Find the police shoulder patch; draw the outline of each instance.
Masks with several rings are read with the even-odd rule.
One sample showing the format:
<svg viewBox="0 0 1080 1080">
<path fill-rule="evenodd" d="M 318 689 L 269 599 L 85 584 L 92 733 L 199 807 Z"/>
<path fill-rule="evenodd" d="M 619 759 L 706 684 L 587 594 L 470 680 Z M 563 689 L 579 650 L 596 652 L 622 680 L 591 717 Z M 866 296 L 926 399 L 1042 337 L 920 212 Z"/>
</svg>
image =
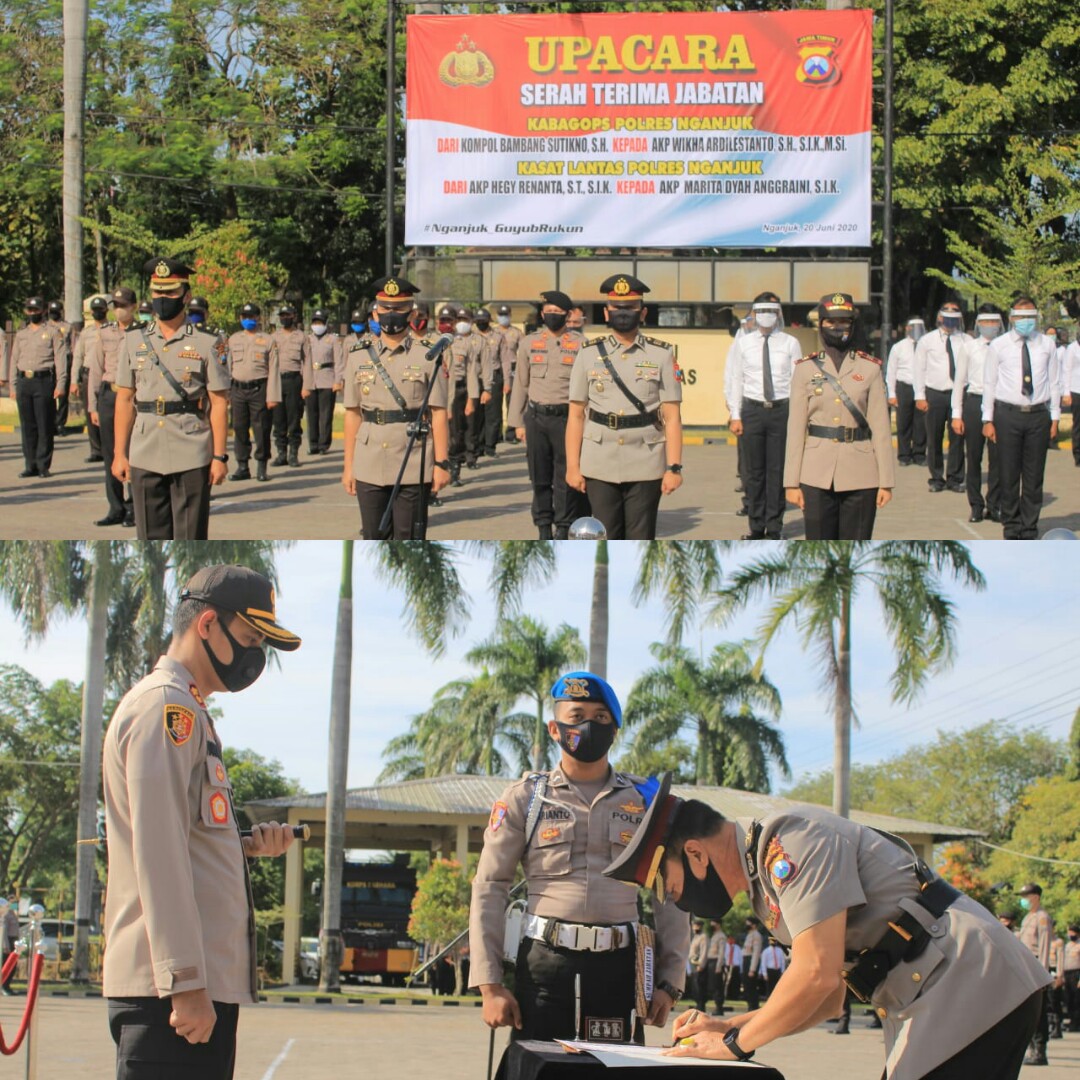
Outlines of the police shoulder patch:
<svg viewBox="0 0 1080 1080">
<path fill-rule="evenodd" d="M 788 856 L 783 847 L 779 837 L 773 836 L 770 840 L 766 850 L 764 862 L 772 883 L 778 889 L 790 883 L 796 877 L 798 870 L 797 864 Z"/>
<path fill-rule="evenodd" d="M 172 702 L 164 705 L 164 728 L 173 744 L 177 746 L 182 746 L 189 740 L 195 728 L 195 711 L 186 707 Z"/>
<path fill-rule="evenodd" d="M 489 826 L 492 833 L 497 832 L 502 825 L 506 817 L 508 810 L 508 806 L 506 802 L 500 800 L 495 802 L 492 808 L 489 821 Z"/>
</svg>

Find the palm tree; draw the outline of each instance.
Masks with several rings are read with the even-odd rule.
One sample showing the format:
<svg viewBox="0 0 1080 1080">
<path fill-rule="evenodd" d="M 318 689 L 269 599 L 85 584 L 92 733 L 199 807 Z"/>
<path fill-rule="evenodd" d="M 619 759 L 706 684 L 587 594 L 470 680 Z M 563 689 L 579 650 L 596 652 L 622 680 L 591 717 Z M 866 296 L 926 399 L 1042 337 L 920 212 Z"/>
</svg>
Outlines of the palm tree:
<svg viewBox="0 0 1080 1080">
<path fill-rule="evenodd" d="M 624 720 L 626 728 L 635 730 L 634 745 L 621 765 L 632 770 L 637 766 L 636 757 L 651 755 L 688 729 L 696 737 L 696 761 L 694 779 L 697 784 L 715 784 L 755 791 L 769 791 L 769 763 L 775 763 L 786 778 L 790 776 L 783 738 L 771 720 L 779 719 L 781 704 L 778 689 L 761 674 L 756 672 L 745 642 L 716 645 L 704 663 L 683 647 L 655 643 L 650 650 L 659 663 L 636 680 L 627 700 Z"/>
<path fill-rule="evenodd" d="M 832 699 L 834 714 L 834 812 L 847 817 L 850 807 L 850 734 L 852 718 L 852 617 L 859 586 L 865 583 L 876 594 L 897 661 L 890 679 L 893 702 L 913 702 L 931 674 L 952 663 L 955 640 L 954 607 L 940 587 L 944 574 L 977 590 L 985 586 L 984 576 L 974 565 L 966 545 L 954 542 L 803 541 L 789 544 L 737 570 L 721 593 L 710 617 L 721 623 L 766 593 L 771 602 L 762 619 L 758 639 L 761 651 L 755 670 L 761 669 L 765 650 L 783 626 L 792 623 L 800 633 L 805 648 L 815 648 L 822 664 L 822 685 Z"/>
<path fill-rule="evenodd" d="M 515 701 L 523 697 L 530 699 L 534 706 L 531 765 L 534 770 L 547 768 L 551 755 L 551 741 L 547 733 L 545 715 L 551 687 L 562 671 L 582 666 L 586 659 L 586 651 L 577 630 L 564 622 L 552 633 L 540 622 L 528 616 L 503 620 L 492 637 L 471 649 L 465 657 L 470 664 L 488 666 L 501 689 Z"/>
<path fill-rule="evenodd" d="M 273 550 L 281 545 L 270 541 L 222 542 L 26 541 L 10 541 L 0 544 L 0 595 L 11 605 L 29 640 L 44 640 L 54 616 L 85 610 L 88 618 L 87 668 L 83 684 L 78 822 L 81 837 L 96 836 L 99 795 L 104 696 L 107 688 L 117 690 L 144 674 L 165 646 L 166 604 L 165 576 L 171 568 L 176 582 L 186 580 L 199 567 L 216 562 L 244 562 L 274 579 Z M 95 854 L 90 845 L 76 849 L 76 928 L 72 968 L 72 982 L 89 981 L 89 934 Z"/>
<path fill-rule="evenodd" d="M 606 679 L 607 675 L 607 657 L 609 633 L 609 599 L 608 595 L 609 573 L 608 549 L 606 539 L 596 540 L 592 601 L 590 616 L 589 661 L 589 670 Z"/>
</svg>

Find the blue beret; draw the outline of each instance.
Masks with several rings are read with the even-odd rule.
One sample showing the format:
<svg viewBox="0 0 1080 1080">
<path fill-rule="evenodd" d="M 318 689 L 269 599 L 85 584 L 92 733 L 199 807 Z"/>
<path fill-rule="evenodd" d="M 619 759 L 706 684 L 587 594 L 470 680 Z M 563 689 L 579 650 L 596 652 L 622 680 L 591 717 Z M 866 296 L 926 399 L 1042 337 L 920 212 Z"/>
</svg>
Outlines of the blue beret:
<svg viewBox="0 0 1080 1080">
<path fill-rule="evenodd" d="M 617 728 L 621 727 L 622 715 L 620 703 L 613 689 L 607 681 L 590 672 L 578 671 L 565 674 L 556 681 L 551 691 L 553 701 L 585 701 L 604 703 L 610 712 Z"/>
</svg>

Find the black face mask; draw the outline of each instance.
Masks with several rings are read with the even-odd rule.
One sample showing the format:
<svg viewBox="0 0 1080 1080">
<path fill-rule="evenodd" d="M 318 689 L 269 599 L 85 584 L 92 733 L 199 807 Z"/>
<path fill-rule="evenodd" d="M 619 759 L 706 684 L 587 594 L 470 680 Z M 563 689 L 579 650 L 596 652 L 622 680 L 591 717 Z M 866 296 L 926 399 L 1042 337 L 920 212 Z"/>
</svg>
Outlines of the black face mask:
<svg viewBox="0 0 1080 1080">
<path fill-rule="evenodd" d="M 587 763 L 597 762 L 607 753 L 613 742 L 616 728 L 613 722 L 604 724 L 594 720 L 589 720 L 573 725 L 556 721 L 559 732 L 559 744 L 567 754 L 577 760 Z"/>
<path fill-rule="evenodd" d="M 479 330 L 483 331 L 487 331 L 490 327 L 490 320 L 483 320 L 477 319 L 475 325 Z"/>
<path fill-rule="evenodd" d="M 642 311 L 634 309 L 615 309 L 608 312 L 608 322 L 613 329 L 621 333 L 629 333 L 634 330 L 640 325 Z"/>
<path fill-rule="evenodd" d="M 717 921 L 723 918 L 732 907 L 732 900 L 710 859 L 707 864 L 705 879 L 699 880 L 693 875 L 687 855 L 684 850 L 682 857 L 684 875 L 682 891 L 676 905 L 679 909 L 706 920 Z"/>
<path fill-rule="evenodd" d="M 283 329 L 291 329 L 295 323 L 295 319 L 291 316 L 280 316 L 280 323 Z"/>
<path fill-rule="evenodd" d="M 230 633 L 223 621 L 219 620 L 220 628 L 232 646 L 233 658 L 229 663 L 222 662 L 211 649 L 207 639 L 202 639 L 203 646 L 217 675 L 225 689 L 231 692 L 238 692 L 253 684 L 265 669 L 266 657 L 264 649 L 259 646 L 244 647 Z"/>
<path fill-rule="evenodd" d="M 404 312 L 387 311 L 378 313 L 378 322 L 382 332 L 392 335 L 404 333 L 408 326 L 408 314 Z"/>
<path fill-rule="evenodd" d="M 569 315 L 562 313 L 546 313 L 542 315 L 542 321 L 545 327 L 553 333 L 558 333 L 564 328 Z"/>
<path fill-rule="evenodd" d="M 36 324 L 41 322 L 44 316 L 40 313 L 32 313 L 28 315 L 28 317 L 30 322 Z"/>
<path fill-rule="evenodd" d="M 152 308 L 158 319 L 167 322 L 175 319 L 186 310 L 185 297 L 169 297 L 159 296 L 152 299 Z"/>
<path fill-rule="evenodd" d="M 853 335 L 853 330 L 842 330 L 834 328 L 821 328 L 820 333 L 824 344 L 836 349 L 841 349 L 847 347 L 851 342 Z"/>
</svg>

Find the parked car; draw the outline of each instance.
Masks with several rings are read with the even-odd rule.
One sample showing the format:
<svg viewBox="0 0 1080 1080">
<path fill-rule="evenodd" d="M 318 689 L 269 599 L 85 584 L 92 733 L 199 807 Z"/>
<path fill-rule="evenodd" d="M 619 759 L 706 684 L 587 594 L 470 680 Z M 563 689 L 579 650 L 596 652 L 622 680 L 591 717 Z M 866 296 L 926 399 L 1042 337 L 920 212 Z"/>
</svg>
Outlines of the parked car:
<svg viewBox="0 0 1080 1080">
<path fill-rule="evenodd" d="M 318 937 L 302 937 L 300 941 L 299 962 L 299 977 L 301 982 L 310 983 L 318 983 L 319 975 L 319 960 Z"/>
</svg>

